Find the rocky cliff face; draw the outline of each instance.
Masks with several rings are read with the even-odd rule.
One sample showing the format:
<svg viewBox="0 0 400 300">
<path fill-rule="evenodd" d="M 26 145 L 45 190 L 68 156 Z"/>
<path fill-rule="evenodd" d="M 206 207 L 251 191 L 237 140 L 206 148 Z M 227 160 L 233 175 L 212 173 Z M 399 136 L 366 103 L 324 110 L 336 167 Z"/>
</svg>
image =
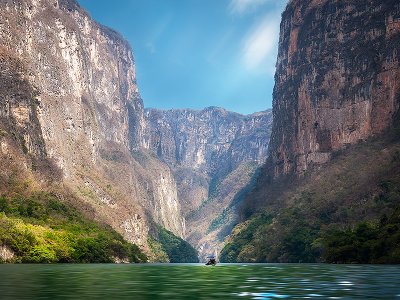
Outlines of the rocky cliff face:
<svg viewBox="0 0 400 300">
<path fill-rule="evenodd" d="M 246 116 L 231 112 L 215 107 L 210 107 L 200 111 L 186 109 L 165 111 L 154 109 L 147 109 L 145 114 L 148 125 L 144 137 L 145 147 L 157 153 L 159 157 L 172 166 L 188 167 L 209 174 L 214 173 L 225 166 L 231 169 L 236 168 L 242 161 L 255 161 L 262 164 L 267 156 L 268 137 L 270 130 L 268 124 L 272 121 L 270 111 L 261 112 Z"/>
<path fill-rule="evenodd" d="M 282 16 L 281 29 L 274 95 L 274 120 L 270 151 L 272 175 L 276 178 L 286 174 L 302 174 L 312 166 L 327 162 L 333 152 L 375 134 L 381 133 L 390 126 L 393 117 L 400 105 L 400 53 L 398 47 L 400 43 L 400 5 L 399 1 L 305 0 L 291 0 Z"/>
<path fill-rule="evenodd" d="M 154 109 L 148 109 L 144 112 L 147 123 L 143 133 L 144 146 L 155 154 L 160 159 L 170 166 L 177 182 L 178 190 L 178 195 L 187 224 L 187 239 L 200 250 L 200 255 L 205 255 L 216 249 L 237 220 L 234 206 L 240 202 L 240 197 L 236 196 L 250 181 L 258 165 L 265 163 L 272 121 L 272 111 L 267 111 L 245 116 L 214 107 L 210 107 L 200 111 L 186 109 L 165 111 Z"/>
<path fill-rule="evenodd" d="M 400 58 L 398 47 L 400 43 L 400 1 L 354 0 L 290 0 L 282 16 L 273 105 L 274 118 L 268 160 L 262 170 L 255 187 L 245 198 L 241 213 L 243 223 L 235 228 L 221 253 L 221 260 L 227 262 L 306 262 L 328 261 L 340 262 L 372 262 L 379 257 L 380 263 L 398 260 L 392 249 L 396 249 L 396 245 L 386 247 L 378 253 L 364 252 L 369 246 L 359 247 L 363 243 L 370 245 L 376 243 L 390 245 L 390 238 L 377 242 L 385 230 L 374 236 L 369 234 L 377 228 L 376 224 L 385 224 L 386 216 L 398 214 L 400 194 L 398 188 L 399 170 Z M 374 224 L 369 232 L 365 231 L 366 224 Z M 354 235 L 349 238 L 349 231 Z"/>
<path fill-rule="evenodd" d="M 153 152 L 173 169 L 179 186 L 179 193 L 185 215 L 199 206 L 216 187 L 220 179 L 228 174 L 244 162 L 254 162 L 258 164 L 264 163 L 266 159 L 272 118 L 271 110 L 246 116 L 213 107 L 198 111 L 188 109 L 163 111 L 155 109 L 147 109 L 145 113 L 147 124 L 144 131 L 144 147 Z"/>
<path fill-rule="evenodd" d="M 2 138 L 2 149 L 7 147 L 7 143 L 19 143 L 26 155 L 52 158 L 62 171 L 64 182 L 85 202 L 89 203 L 95 210 L 99 218 L 110 224 L 128 239 L 146 247 L 148 220 L 153 219 L 179 236 L 184 236 L 184 221 L 181 216 L 175 181 L 168 166 L 143 151 L 142 142 L 145 125 L 142 102 L 136 83 L 134 60 L 130 46 L 118 33 L 97 23 L 73 0 L 1 0 L 0 5 L 0 59 L 1 69 L 0 114 L 3 131 L 13 133 L 14 139 Z"/>
<path fill-rule="evenodd" d="M 93 217 L 109 224 L 126 238 L 146 249 L 148 236 L 154 221 L 179 236 L 185 237 L 205 253 L 216 248 L 237 221 L 236 208 L 258 168 L 266 160 L 272 117 L 271 110 L 246 116 L 213 107 L 202 110 L 179 110 L 163 111 L 152 109 L 144 111 L 136 82 L 135 65 L 131 48 L 118 33 L 93 21 L 75 0 L 1 0 L 0 8 L 0 165 L 11 170 L 13 166 L 27 170 L 27 174 L 41 173 L 43 179 L 56 181 L 61 188 L 66 188 Z M 2 172 L 4 179 L 9 177 L 8 172 Z"/>
</svg>

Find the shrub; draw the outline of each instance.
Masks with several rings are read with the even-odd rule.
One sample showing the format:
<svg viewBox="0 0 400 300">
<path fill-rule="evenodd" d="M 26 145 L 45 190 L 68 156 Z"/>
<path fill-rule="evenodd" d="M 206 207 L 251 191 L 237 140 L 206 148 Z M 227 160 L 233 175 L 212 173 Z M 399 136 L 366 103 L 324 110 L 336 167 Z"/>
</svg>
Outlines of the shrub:
<svg viewBox="0 0 400 300">
<path fill-rule="evenodd" d="M 47 193 L 35 193 L 29 196 L 18 195 L 12 198 L 0 197 L 0 241 L 0 245 L 7 245 L 17 255 L 17 262 L 41 263 L 64 262 L 106 263 L 113 262 L 115 257 L 133 262 L 146 262 L 147 258 L 138 247 L 125 241 L 121 235 L 116 232 L 110 227 L 99 224 L 87 219 L 71 206 L 58 200 L 55 196 Z"/>
<path fill-rule="evenodd" d="M 188 243 L 180 238 L 176 236 L 171 232 L 156 224 L 157 231 L 157 235 L 156 240 L 161 244 L 163 249 L 167 253 L 170 263 L 195 263 L 199 261 L 197 251 Z"/>
</svg>

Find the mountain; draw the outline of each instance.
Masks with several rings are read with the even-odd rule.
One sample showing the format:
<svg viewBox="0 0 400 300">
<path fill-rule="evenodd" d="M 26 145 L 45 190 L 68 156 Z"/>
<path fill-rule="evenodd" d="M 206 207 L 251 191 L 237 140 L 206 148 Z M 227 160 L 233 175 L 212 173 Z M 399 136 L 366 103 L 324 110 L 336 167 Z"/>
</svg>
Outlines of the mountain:
<svg viewBox="0 0 400 300">
<path fill-rule="evenodd" d="M 263 166 L 254 188 L 246 196 L 240 208 L 242 223 L 235 227 L 221 254 L 222 261 L 319 262 L 400 263 L 399 247 L 400 237 L 399 215 L 400 207 L 399 172 L 400 134 L 400 88 L 399 84 L 400 58 L 397 47 L 400 41 L 400 4 L 396 1 L 384 1 L 292 0 L 288 4 L 282 16 L 273 105 L 273 123 L 267 163 Z"/>
<path fill-rule="evenodd" d="M 131 47 L 119 33 L 94 21 L 75 0 L 2 0 L 0 4 L 0 78 L 0 224 L 4 230 L 0 232 L 0 260 L 20 262 L 119 262 L 134 261 L 197 262 L 197 252 L 190 244 L 197 248 L 202 257 L 221 247 L 224 238 L 238 221 L 237 209 L 246 193 L 253 185 L 260 166 L 266 159 L 272 120 L 272 111 L 266 111 L 244 116 L 215 107 L 197 111 L 186 109 L 165 111 L 154 109 L 145 109 L 136 83 L 135 62 Z"/>
<path fill-rule="evenodd" d="M 249 187 L 258 168 L 266 159 L 272 121 L 272 114 L 270 110 L 249 115 L 242 115 L 227 111 L 221 108 L 211 107 L 201 110 L 192 110 L 188 109 L 172 110 L 145 109 L 146 126 L 143 133 L 145 147 L 170 167 L 177 183 L 178 196 L 186 222 L 186 239 L 199 250 L 200 256 L 204 258 L 220 248 L 224 238 L 238 221 L 236 208 L 241 202 L 242 196 Z"/>
<path fill-rule="evenodd" d="M 185 235 L 185 223 L 178 198 L 176 182 L 167 164 L 163 163 L 143 147 L 145 124 L 143 104 L 136 84 L 135 64 L 131 48 L 125 39 L 113 30 L 97 23 L 74 0 L 12 1 L 0 1 L 0 109 L 2 184 L 1 189 L 9 204 L 20 194 L 28 198 L 39 191 L 47 190 L 59 200 L 69 198 L 74 206 L 99 222 L 108 224 L 128 241 L 134 243 L 151 256 L 148 239 L 155 222 L 182 239 Z M 46 208 L 47 199 L 38 199 Z M 6 183 L 15 180 L 13 186 Z"/>
</svg>

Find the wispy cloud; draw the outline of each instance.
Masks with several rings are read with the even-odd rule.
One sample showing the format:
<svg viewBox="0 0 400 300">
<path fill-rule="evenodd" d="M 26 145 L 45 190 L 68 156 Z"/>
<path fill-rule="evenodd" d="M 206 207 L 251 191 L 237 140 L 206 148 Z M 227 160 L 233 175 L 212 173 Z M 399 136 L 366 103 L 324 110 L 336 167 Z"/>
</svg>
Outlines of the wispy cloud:
<svg viewBox="0 0 400 300">
<path fill-rule="evenodd" d="M 153 30 L 152 31 L 149 35 L 146 43 L 145 44 L 145 48 L 150 52 L 148 53 L 155 54 L 157 51 L 157 43 L 161 36 L 164 34 L 172 20 L 173 16 L 172 14 L 165 14 L 158 22 L 158 23 L 153 26 Z"/>
<path fill-rule="evenodd" d="M 220 56 L 225 54 L 223 53 L 227 50 L 225 50 L 230 44 L 230 40 L 232 37 L 234 33 L 235 32 L 231 29 L 226 32 L 219 38 L 217 43 L 215 44 L 211 50 L 211 51 L 207 57 L 207 62 L 211 64 L 211 65 L 215 65 L 220 59 Z"/>
<path fill-rule="evenodd" d="M 249 70 L 258 70 L 261 68 L 271 74 L 274 74 L 279 34 L 280 17 L 275 14 L 267 14 L 257 25 L 252 28 L 244 39 L 242 56 L 245 67 Z"/>
<path fill-rule="evenodd" d="M 229 11 L 233 14 L 242 14 L 248 11 L 251 11 L 262 5 L 272 0 L 231 0 L 231 1 L 229 5 Z"/>
</svg>

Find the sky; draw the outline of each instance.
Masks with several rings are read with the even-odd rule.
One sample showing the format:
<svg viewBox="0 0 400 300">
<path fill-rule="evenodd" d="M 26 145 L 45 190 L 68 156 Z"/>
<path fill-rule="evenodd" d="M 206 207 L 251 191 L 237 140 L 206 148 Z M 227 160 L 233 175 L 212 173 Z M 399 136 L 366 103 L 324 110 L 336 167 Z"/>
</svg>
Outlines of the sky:
<svg viewBox="0 0 400 300">
<path fill-rule="evenodd" d="M 136 67 L 138 85 L 145 107 L 165 109 L 178 108 L 187 108 L 200 109 L 210 106 L 216 106 L 240 113 L 247 114 L 265 110 L 272 107 L 272 96 L 281 14 L 288 0 L 120 0 L 116 1 L 102 0 L 78 0 L 82 7 L 86 9 L 95 20 L 120 32 L 129 42 L 133 49 Z"/>
</svg>

